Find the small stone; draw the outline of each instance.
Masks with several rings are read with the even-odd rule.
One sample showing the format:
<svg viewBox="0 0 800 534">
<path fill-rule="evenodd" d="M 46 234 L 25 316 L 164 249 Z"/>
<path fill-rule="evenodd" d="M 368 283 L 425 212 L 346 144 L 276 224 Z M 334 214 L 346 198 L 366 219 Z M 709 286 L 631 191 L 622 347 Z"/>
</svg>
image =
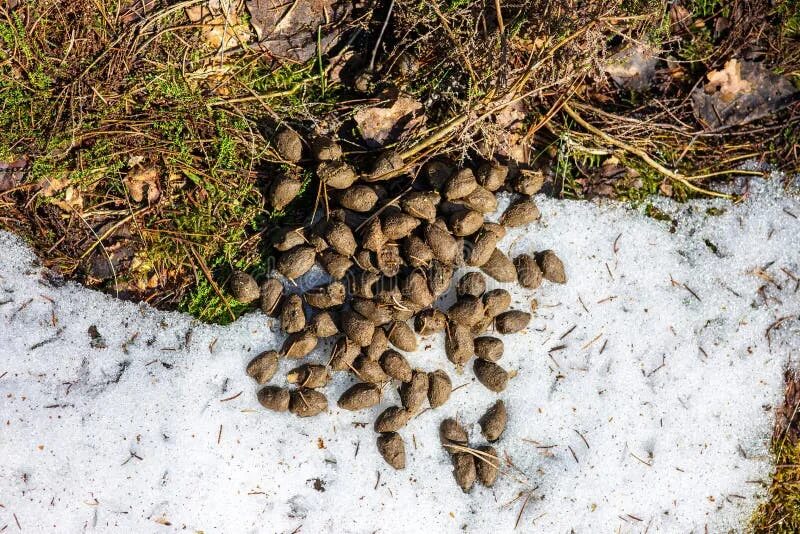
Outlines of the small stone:
<svg viewBox="0 0 800 534">
<path fill-rule="evenodd" d="M 517 279 L 517 274 L 513 262 L 497 248 L 495 248 L 488 261 L 481 266 L 482 271 L 497 281 L 503 283 L 515 282 Z"/>
<path fill-rule="evenodd" d="M 562 284 L 566 283 L 567 279 L 565 272 L 563 263 L 552 250 L 545 250 L 537 255 L 537 260 L 545 279 L 552 282 Z"/>
<path fill-rule="evenodd" d="M 278 155 L 284 160 L 292 163 L 296 163 L 302 159 L 303 144 L 302 139 L 295 131 L 288 128 L 282 128 L 277 134 L 275 138 L 275 145 Z"/>
<path fill-rule="evenodd" d="M 306 319 L 304 311 L 302 298 L 298 294 L 293 294 L 285 298 L 282 307 L 280 316 L 282 329 L 287 333 L 294 333 L 299 332 L 305 328 L 306 324 Z"/>
<path fill-rule="evenodd" d="M 314 389 L 321 388 L 327 385 L 331 378 L 327 368 L 323 365 L 311 364 L 305 364 L 288 372 L 286 376 L 287 383 L 295 384 L 302 388 L 307 388 Z"/>
<path fill-rule="evenodd" d="M 359 346 L 364 347 L 370 344 L 374 333 L 375 325 L 372 321 L 366 318 L 354 311 L 349 310 L 342 313 L 341 322 L 342 330 L 346 336 Z"/>
<path fill-rule="evenodd" d="M 274 317 L 278 315 L 283 294 L 283 284 L 277 278 L 269 278 L 261 284 L 260 291 L 260 307 L 263 313 L 269 316 Z"/>
<path fill-rule="evenodd" d="M 527 327 L 531 318 L 531 314 L 517 310 L 511 310 L 499 314 L 495 319 L 495 326 L 498 332 L 502 334 L 512 334 L 520 331 Z"/>
<path fill-rule="evenodd" d="M 438 369 L 428 374 L 428 379 L 429 385 L 427 394 L 430 407 L 435 408 L 439 407 L 445 404 L 449 398 L 452 392 L 452 381 L 444 370 Z"/>
<path fill-rule="evenodd" d="M 479 423 L 481 427 L 481 432 L 489 442 L 493 442 L 499 439 L 506 428 L 508 417 L 506 408 L 503 400 L 497 400 L 485 413 L 480 419 Z"/>
<path fill-rule="evenodd" d="M 274 411 L 283 412 L 289 410 L 290 398 L 290 394 L 288 390 L 274 386 L 267 386 L 258 391 L 257 397 L 260 404 L 265 408 Z"/>
<path fill-rule="evenodd" d="M 388 464 L 395 469 L 400 470 L 405 469 L 405 449 L 403 440 L 397 432 L 389 432 L 378 435 L 377 442 L 378 451 Z"/>
<path fill-rule="evenodd" d="M 405 322 L 399 321 L 395 321 L 390 324 L 387 334 L 387 337 L 390 343 L 399 349 L 408 352 L 414 352 L 417 348 L 417 338 L 413 331 Z"/>
<path fill-rule="evenodd" d="M 277 262 L 277 270 L 287 278 L 293 280 L 298 278 L 310 270 L 315 263 L 316 251 L 313 246 L 298 246 L 281 254 Z"/>
<path fill-rule="evenodd" d="M 459 171 L 447 181 L 443 189 L 444 197 L 448 200 L 455 200 L 463 198 L 470 194 L 478 185 L 474 175 L 471 169 L 466 168 Z"/>
<path fill-rule="evenodd" d="M 349 188 L 357 180 L 357 175 L 351 166 L 342 161 L 322 161 L 317 167 L 317 175 L 322 182 L 331 188 L 341 190 Z"/>
<path fill-rule="evenodd" d="M 401 403 L 408 412 L 415 413 L 421 409 L 427 397 L 429 386 L 429 378 L 426 372 L 418 370 L 413 370 L 411 381 L 401 384 L 399 392 Z"/>
<path fill-rule="evenodd" d="M 290 412 L 300 417 L 313 417 L 327 410 L 328 404 L 326 396 L 320 392 L 312 389 L 302 388 L 291 392 L 289 407 Z"/>
<path fill-rule="evenodd" d="M 380 360 L 380 364 L 385 373 L 391 377 L 402 382 L 409 382 L 412 378 L 412 370 L 407 360 L 397 351 L 389 349 L 382 356 Z"/>
<path fill-rule="evenodd" d="M 375 431 L 380 433 L 391 432 L 396 432 L 406 425 L 410 418 L 410 414 L 401 407 L 396 406 L 392 406 L 383 411 L 376 420 L 375 425 Z"/>
<path fill-rule="evenodd" d="M 290 334 L 284 343 L 281 352 L 285 358 L 296 359 L 302 358 L 308 355 L 317 346 L 318 340 L 315 334 L 307 329 L 301 332 Z"/>
<path fill-rule="evenodd" d="M 231 293 L 236 300 L 247 305 L 260 297 L 260 289 L 254 278 L 248 274 L 241 271 L 234 271 L 230 280 L 230 287 Z"/>
<path fill-rule="evenodd" d="M 278 369 L 278 361 L 279 363 L 278 353 L 274 351 L 266 351 L 261 353 L 250 361 L 246 369 L 247 375 L 255 379 L 258 384 L 262 385 L 268 382 L 274 376 Z"/>
<path fill-rule="evenodd" d="M 342 156 L 342 150 L 340 145 L 335 141 L 329 137 L 323 136 L 319 136 L 312 141 L 312 156 L 318 161 L 339 160 Z"/>
<path fill-rule="evenodd" d="M 476 471 L 475 460 L 471 453 L 463 452 L 457 452 L 452 455 L 453 467 L 454 465 L 453 473 L 455 480 L 464 492 L 468 493 L 474 485 L 477 476 Z"/>
<path fill-rule="evenodd" d="M 444 331 L 447 326 L 447 316 L 440 310 L 433 308 L 432 308 L 421 311 L 415 318 L 415 329 L 418 334 L 422 336 L 426 336 Z"/>
<path fill-rule="evenodd" d="M 543 274 L 540 268 L 533 257 L 527 254 L 521 254 L 513 260 L 517 272 L 518 280 L 521 286 L 530 289 L 536 289 L 541 285 Z"/>
<path fill-rule="evenodd" d="M 474 341 L 475 351 L 475 355 L 479 358 L 487 361 L 496 362 L 502 357 L 504 350 L 504 344 L 502 340 L 498 338 L 489 336 L 485 336 L 481 337 L 477 337 Z"/>
<path fill-rule="evenodd" d="M 449 225 L 454 235 L 459 236 L 468 236 L 477 232 L 482 226 L 484 222 L 483 214 L 476 211 L 467 209 L 456 213 L 451 216 L 449 220 Z"/>
<path fill-rule="evenodd" d="M 457 285 L 457 295 L 460 297 L 466 296 L 481 297 L 486 290 L 486 282 L 485 277 L 478 272 L 469 272 L 462 276 Z"/>
<path fill-rule="evenodd" d="M 506 388 L 509 378 L 508 372 L 496 363 L 491 362 L 481 359 L 476 359 L 473 368 L 475 374 L 479 381 L 488 389 L 495 392 L 501 392 Z"/>
<path fill-rule="evenodd" d="M 357 383 L 345 391 L 340 397 L 337 404 L 340 408 L 351 411 L 356 411 L 372 407 L 380 403 L 381 395 L 381 391 L 379 387 L 373 384 L 367 383 Z"/>
<path fill-rule="evenodd" d="M 499 473 L 499 459 L 497 451 L 493 446 L 482 446 L 477 449 L 483 453 L 480 457 L 475 459 L 477 479 L 484 487 L 492 487 L 496 481 Z"/>
<path fill-rule="evenodd" d="M 501 224 L 508 227 L 515 227 L 524 226 L 539 219 L 540 215 L 539 209 L 533 201 L 529 199 L 525 199 L 516 202 L 509 206 L 500 219 Z"/>
</svg>

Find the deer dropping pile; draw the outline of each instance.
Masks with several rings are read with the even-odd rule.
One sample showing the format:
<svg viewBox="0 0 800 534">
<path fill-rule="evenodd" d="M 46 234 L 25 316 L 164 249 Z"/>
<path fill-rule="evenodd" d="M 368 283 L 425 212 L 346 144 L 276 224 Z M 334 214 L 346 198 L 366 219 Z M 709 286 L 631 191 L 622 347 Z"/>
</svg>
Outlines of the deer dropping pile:
<svg viewBox="0 0 800 534">
<path fill-rule="evenodd" d="M 497 246 L 509 227 L 523 226 L 540 219 L 540 212 L 531 197 L 543 186 L 541 174 L 520 171 L 512 179 L 506 166 L 487 161 L 475 171 L 440 161 L 427 162 L 415 180 L 403 173 L 403 160 L 391 152 L 381 154 L 369 172 L 360 173 L 344 160 L 341 147 L 331 138 L 316 138 L 309 144 L 326 200 L 326 214 L 304 227 L 281 227 L 272 244 L 277 252 L 276 273 L 259 284 L 250 276 L 239 271 L 231 278 L 230 289 L 236 298 L 247 303 L 259 299 L 262 313 L 279 318 L 287 337 L 282 347 L 261 353 L 248 364 L 246 373 L 263 386 L 274 379 L 280 358 L 301 359 L 313 351 L 321 338 L 337 337 L 327 360 L 299 365 L 287 373 L 285 380 L 292 388 L 268 384 L 258 392 L 258 400 L 266 409 L 290 412 L 300 417 L 312 417 L 328 410 L 328 400 L 323 391 L 334 372 L 350 372 L 357 381 L 338 398 L 338 407 L 347 410 L 367 410 L 379 405 L 386 388 L 398 385 L 401 404 L 384 409 L 375 420 L 378 450 L 388 464 L 397 469 L 405 468 L 405 445 L 400 433 L 408 421 L 427 407 L 434 409 L 448 402 L 453 385 L 446 369 L 416 369 L 404 354 L 418 349 L 418 336 L 443 335 L 447 357 L 458 373 L 470 363 L 476 379 L 491 392 L 503 392 L 511 376 L 502 364 L 504 345 L 499 335 L 517 334 L 528 326 L 531 314 L 510 308 L 511 296 L 505 289 L 487 289 L 487 277 L 501 283 L 515 282 L 534 290 L 544 281 L 566 283 L 564 266 L 552 250 L 508 258 Z M 494 483 L 499 467 L 495 448 L 468 449 L 465 430 L 450 418 L 441 425 L 442 442 L 453 458 L 455 478 L 464 491 L 468 491 L 476 479 L 488 487 Z M 275 209 L 284 209 L 300 192 L 300 181 L 292 177 L 277 177 L 270 186 L 268 200 Z M 273 141 L 278 154 L 287 162 L 300 162 L 307 145 L 293 130 L 282 130 Z M 330 276 L 331 282 L 300 294 L 286 292 L 283 278 L 296 281 L 318 263 Z M 484 437 L 492 443 L 502 434 L 507 418 L 505 405 L 499 400 L 480 421 Z M 447 310 L 436 308 L 437 298 L 449 289 L 456 269 L 462 267 L 476 268 L 456 281 L 457 301 Z M 495 224 L 484 219 L 499 207 L 495 194 L 503 189 L 518 195 Z"/>
</svg>

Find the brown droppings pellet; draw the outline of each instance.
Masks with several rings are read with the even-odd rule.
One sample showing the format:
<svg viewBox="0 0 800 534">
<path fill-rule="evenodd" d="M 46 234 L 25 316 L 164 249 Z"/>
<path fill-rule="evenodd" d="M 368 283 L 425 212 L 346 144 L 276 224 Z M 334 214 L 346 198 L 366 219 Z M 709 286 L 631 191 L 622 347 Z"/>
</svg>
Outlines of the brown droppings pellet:
<svg viewBox="0 0 800 534">
<path fill-rule="evenodd" d="M 361 245 L 364 249 L 374 252 L 380 251 L 386 243 L 388 239 L 383 232 L 381 222 L 379 218 L 376 217 L 366 222 L 363 231 L 363 237 Z"/>
<path fill-rule="evenodd" d="M 439 430 L 440 441 L 444 446 L 453 444 L 462 445 L 466 445 L 468 441 L 468 434 L 461 424 L 455 418 L 447 418 L 442 421 Z M 449 453 L 453 453 L 453 449 L 447 449 Z"/>
<path fill-rule="evenodd" d="M 389 210 L 383 215 L 381 227 L 386 238 L 390 240 L 399 240 L 408 236 L 420 223 L 419 219 L 401 211 L 393 210 Z"/>
<path fill-rule="evenodd" d="M 427 397 L 429 386 L 429 378 L 426 372 L 419 370 L 413 370 L 411 381 L 401 384 L 399 392 L 401 402 L 405 409 L 412 414 L 418 412 L 422 407 Z"/>
<path fill-rule="evenodd" d="M 339 333 L 338 327 L 331 313 L 326 311 L 318 313 L 309 321 L 309 327 L 315 334 L 319 338 L 325 338 L 333 336 Z"/>
<path fill-rule="evenodd" d="M 334 371 L 343 371 L 351 368 L 360 351 L 360 347 L 354 342 L 345 336 L 341 336 L 335 343 L 331 351 L 330 366 Z"/>
<path fill-rule="evenodd" d="M 291 280 L 298 278 L 310 270 L 314 264 L 316 255 L 316 251 L 314 247 L 305 245 L 295 247 L 281 254 L 278 259 L 277 264 L 277 270 L 287 278 Z"/>
<path fill-rule="evenodd" d="M 314 139 L 311 146 L 313 158 L 320 161 L 339 160 L 342 156 L 342 150 L 340 145 L 336 141 L 329 137 L 325 136 L 319 136 Z"/>
<path fill-rule="evenodd" d="M 537 255 L 537 261 L 541 269 L 545 279 L 552 282 L 562 284 L 566 283 L 567 279 L 562 261 L 558 257 L 553 250 L 545 250 Z"/>
<path fill-rule="evenodd" d="M 327 309 L 340 306 L 345 302 L 346 290 L 344 284 L 339 281 L 335 281 L 327 285 L 318 287 L 314 289 L 307 291 L 304 296 L 307 303 L 311 306 L 320 309 Z"/>
<path fill-rule="evenodd" d="M 299 332 L 305 328 L 306 324 L 306 320 L 302 298 L 296 294 L 291 294 L 284 299 L 280 316 L 282 329 L 287 333 L 294 333 Z"/>
<path fill-rule="evenodd" d="M 388 349 L 382 356 L 380 360 L 380 364 L 385 373 L 391 377 L 402 382 L 409 382 L 412 378 L 412 369 L 405 357 L 398 352 L 392 349 Z"/>
<path fill-rule="evenodd" d="M 355 253 L 357 246 L 354 235 L 351 230 L 344 222 L 338 221 L 331 221 L 326 225 L 324 237 L 327 243 L 338 253 L 344 256 L 351 256 Z"/>
<path fill-rule="evenodd" d="M 247 305 L 260 297 L 260 289 L 254 278 L 250 275 L 241 271 L 233 271 L 229 284 L 231 293 L 236 300 Z"/>
<path fill-rule="evenodd" d="M 492 487 L 496 481 L 499 473 L 499 459 L 497 451 L 493 446 L 482 446 L 477 449 L 485 454 L 475 459 L 477 478 L 480 484 L 486 487 Z"/>
<path fill-rule="evenodd" d="M 494 192 L 501 188 L 505 183 L 508 173 L 508 167 L 495 162 L 486 162 L 479 167 L 477 174 L 477 180 L 479 184 L 488 190 Z"/>
<path fill-rule="evenodd" d="M 368 186 L 357 184 L 343 191 L 338 200 L 340 205 L 345 208 L 361 213 L 372 211 L 378 201 L 378 196 L 374 189 Z"/>
<path fill-rule="evenodd" d="M 389 326 L 387 333 L 387 337 L 390 343 L 399 349 L 408 352 L 414 352 L 417 348 L 417 339 L 413 330 L 404 321 L 394 321 Z"/>
<path fill-rule="evenodd" d="M 389 306 L 376 303 L 373 300 L 357 297 L 351 299 L 351 308 L 359 314 L 373 322 L 377 327 L 388 323 L 392 320 L 392 315 Z"/>
<path fill-rule="evenodd" d="M 430 221 L 436 218 L 438 204 L 440 199 L 438 193 L 434 192 L 418 192 L 414 191 L 407 194 L 400 200 L 400 204 L 404 212 L 416 218 Z"/>
<path fill-rule="evenodd" d="M 273 248 L 282 252 L 286 251 L 296 246 L 306 243 L 305 233 L 302 227 L 286 227 L 279 230 L 273 242 Z"/>
<path fill-rule="evenodd" d="M 404 263 L 400 254 L 398 246 L 394 243 L 387 243 L 376 255 L 377 265 L 383 275 L 390 278 L 397 276 Z"/>
<path fill-rule="evenodd" d="M 540 171 L 526 170 L 522 170 L 514 182 L 513 188 L 518 193 L 526 195 L 533 195 L 537 193 L 542 189 L 544 182 L 544 174 Z"/>
<path fill-rule="evenodd" d="M 465 452 L 456 452 L 452 455 L 453 469 L 453 474 L 456 481 L 463 491 L 466 493 L 470 491 L 474 484 L 477 476 L 476 471 L 475 460 L 472 454 Z"/>
<path fill-rule="evenodd" d="M 504 350 L 504 344 L 502 340 L 498 338 L 489 336 L 482 336 L 484 337 L 479 337 L 474 340 L 475 351 L 475 355 L 479 358 L 487 361 L 496 362 L 502 357 Z"/>
<path fill-rule="evenodd" d="M 427 395 L 429 404 L 431 408 L 436 408 L 445 404 L 449 398 L 452 392 L 452 382 L 447 373 L 443 369 L 438 369 L 428 374 L 428 381 L 429 383 Z"/>
<path fill-rule="evenodd" d="M 473 366 L 474 373 L 480 382 L 488 389 L 495 392 L 501 392 L 506 388 L 509 378 L 508 372 L 496 363 L 480 359 L 476 359 Z"/>
<path fill-rule="evenodd" d="M 460 297 L 466 296 L 481 297 L 486 290 L 486 281 L 484 276 L 478 272 L 469 272 L 462 276 L 457 285 L 457 295 Z"/>
<path fill-rule="evenodd" d="M 502 334 L 510 334 L 518 332 L 527 327 L 530 321 L 531 317 L 530 313 L 517 310 L 511 310 L 499 314 L 495 319 L 495 326 L 498 332 Z"/>
<path fill-rule="evenodd" d="M 302 138 L 295 131 L 288 128 L 282 128 L 275 137 L 275 147 L 278 154 L 284 160 L 292 163 L 296 163 L 302 159 L 303 145 Z"/>
<path fill-rule="evenodd" d="M 370 344 L 374 333 L 375 325 L 373 322 L 355 311 L 347 310 L 341 314 L 341 325 L 343 333 L 350 339 L 360 347 L 364 347 Z"/>
<path fill-rule="evenodd" d="M 517 279 L 517 273 L 512 261 L 496 247 L 490 257 L 484 264 L 480 266 L 482 271 L 494 279 L 499 282 L 506 283 L 515 282 Z"/>
<path fill-rule="evenodd" d="M 521 286 L 530 289 L 535 289 L 540 286 L 543 278 L 543 274 L 539 266 L 533 257 L 527 254 L 519 254 L 513 261 L 517 272 L 518 280 Z"/>
<path fill-rule="evenodd" d="M 431 308 L 422 311 L 415 316 L 415 329 L 417 333 L 423 336 L 426 336 L 443 331 L 447 325 L 447 316 L 441 311 L 435 308 Z"/>
<path fill-rule="evenodd" d="M 466 259 L 466 264 L 475 267 L 479 267 L 485 264 L 491 258 L 492 254 L 496 248 L 499 239 L 495 233 L 484 229 L 478 233 L 467 252 Z"/>
<path fill-rule="evenodd" d="M 395 469 L 400 470 L 405 469 L 405 450 L 404 443 L 400 435 L 396 432 L 388 432 L 379 435 L 377 439 L 377 444 L 378 450 L 381 455 L 388 464 Z"/>
<path fill-rule="evenodd" d="M 320 253 L 319 257 L 321 265 L 330 274 L 333 279 L 340 279 L 344 278 L 348 270 L 352 267 L 353 263 L 349 258 L 338 253 L 333 250 L 329 249 Z"/>
<path fill-rule="evenodd" d="M 449 219 L 449 225 L 454 235 L 459 236 L 467 236 L 476 233 L 483 225 L 484 221 L 483 214 L 473 210 L 468 209 L 452 214 Z"/>
<path fill-rule="evenodd" d="M 473 335 L 469 327 L 459 324 L 450 322 L 448 326 L 445 338 L 445 350 L 448 358 L 454 365 L 464 365 L 474 354 L 474 346 Z"/>
<path fill-rule="evenodd" d="M 381 328 L 376 328 L 371 343 L 364 350 L 365 356 L 371 360 L 377 362 L 383 354 L 388 348 L 388 339 L 386 336 L 385 331 Z"/>
<path fill-rule="evenodd" d="M 455 173 L 455 168 L 449 162 L 438 160 L 427 162 L 423 167 L 422 174 L 427 179 L 429 184 L 436 190 L 438 190 L 442 188 L 450 177 Z"/>
<path fill-rule="evenodd" d="M 494 233 L 497 237 L 497 239 L 501 239 L 506 236 L 506 231 L 505 227 L 497 223 L 489 222 L 485 222 L 483 228 L 485 231 Z"/>
<path fill-rule="evenodd" d="M 283 294 L 283 284 L 277 278 L 269 278 L 260 285 L 260 307 L 263 313 L 269 316 L 274 317 L 278 315 Z"/>
<path fill-rule="evenodd" d="M 270 350 L 261 353 L 250 361 L 246 369 L 247 375 L 255 379 L 258 384 L 262 385 L 268 382 L 274 376 L 278 369 L 279 359 L 277 352 Z"/>
<path fill-rule="evenodd" d="M 348 188 L 356 181 L 357 175 L 351 166 L 342 161 L 324 161 L 319 163 L 317 170 L 317 175 L 322 182 L 331 188 L 340 190 Z"/>
<path fill-rule="evenodd" d="M 511 204 L 503 214 L 500 219 L 501 224 L 508 227 L 517 227 L 526 225 L 540 218 L 540 211 L 534 202 L 529 199 L 523 199 Z"/>
<path fill-rule="evenodd" d="M 270 203 L 276 211 L 282 210 L 298 196 L 303 182 L 288 176 L 280 176 L 273 179 L 268 196 Z"/>
<path fill-rule="evenodd" d="M 507 310 L 511 303 L 511 296 L 509 292 L 503 289 L 495 289 L 487 292 L 483 295 L 484 309 L 485 315 L 492 318 Z"/>
<path fill-rule="evenodd" d="M 425 242 L 430 248 L 435 258 L 439 261 L 445 264 L 452 264 L 455 260 L 458 250 L 458 246 L 456 241 L 446 228 L 438 224 L 428 224 L 425 228 Z"/>
<path fill-rule="evenodd" d="M 291 392 L 290 396 L 289 409 L 290 412 L 300 417 L 310 417 L 315 416 L 327 410 L 328 404 L 326 396 L 322 393 L 313 389 L 305 388 L 301 388 Z"/>
<path fill-rule="evenodd" d="M 378 417 L 375 422 L 375 431 L 380 433 L 391 432 L 396 432 L 405 426 L 410 419 L 410 415 L 406 410 L 401 407 L 396 406 L 392 406 L 383 411 Z"/>
<path fill-rule="evenodd" d="M 412 234 L 403 240 L 403 255 L 407 264 L 415 268 L 425 267 L 429 265 L 434 258 L 433 250 L 418 236 Z"/>
<path fill-rule="evenodd" d="M 478 186 L 469 194 L 461 200 L 465 206 L 472 210 L 485 214 L 492 213 L 497 209 L 498 203 L 497 199 L 493 193 L 484 187 Z"/>
<path fill-rule="evenodd" d="M 464 295 L 457 300 L 448 310 L 447 316 L 451 321 L 465 326 L 470 327 L 478 323 L 484 317 L 484 309 L 481 297 L 468 295 Z"/>
<path fill-rule="evenodd" d="M 282 412 L 289 410 L 290 398 L 290 394 L 288 390 L 274 386 L 268 386 L 259 390 L 257 396 L 259 403 L 265 408 L 274 411 Z"/>
<path fill-rule="evenodd" d="M 379 387 L 371 383 L 357 383 L 352 386 L 341 395 L 337 403 L 340 408 L 351 411 L 356 411 L 372 407 L 380 403 L 381 395 L 381 391 Z"/>
<path fill-rule="evenodd" d="M 479 420 L 481 428 L 481 432 L 488 442 L 494 442 L 500 438 L 506 427 L 508 418 L 507 411 L 503 400 L 497 400 L 484 414 Z"/>
<path fill-rule="evenodd" d="M 364 181 L 371 182 L 386 180 L 391 178 L 393 173 L 404 166 L 404 162 L 401 156 L 396 152 L 390 150 L 379 155 L 373 166 L 372 171 L 369 175 L 363 177 Z"/>
<path fill-rule="evenodd" d="M 357 357 L 353 364 L 353 371 L 360 380 L 367 383 L 380 384 L 388 381 L 389 378 L 383 370 L 379 362 L 369 359 L 366 355 L 362 355 Z"/>
<path fill-rule="evenodd" d="M 470 194 L 478 185 L 475 177 L 471 169 L 466 168 L 459 171 L 446 181 L 443 189 L 444 197 L 448 200 L 455 200 L 460 199 Z"/>
<path fill-rule="evenodd" d="M 429 287 L 434 296 L 438 296 L 444 293 L 449 288 L 452 281 L 454 270 L 451 265 L 442 263 L 439 261 L 432 262 L 428 278 Z"/>
<path fill-rule="evenodd" d="M 330 374 L 325 366 L 316 364 L 305 364 L 287 372 L 286 379 L 288 383 L 295 384 L 299 387 L 314 389 L 321 388 L 327 385 L 330 380 Z"/>
<path fill-rule="evenodd" d="M 420 308 L 428 307 L 432 304 L 434 297 L 429 288 L 427 278 L 421 271 L 415 270 L 410 273 L 403 281 L 402 293 L 404 298 L 409 300 Z"/>
<path fill-rule="evenodd" d="M 283 345 L 281 352 L 285 358 L 296 359 L 307 356 L 317 345 L 318 339 L 314 333 L 308 330 L 303 331 L 289 335 Z"/>
</svg>

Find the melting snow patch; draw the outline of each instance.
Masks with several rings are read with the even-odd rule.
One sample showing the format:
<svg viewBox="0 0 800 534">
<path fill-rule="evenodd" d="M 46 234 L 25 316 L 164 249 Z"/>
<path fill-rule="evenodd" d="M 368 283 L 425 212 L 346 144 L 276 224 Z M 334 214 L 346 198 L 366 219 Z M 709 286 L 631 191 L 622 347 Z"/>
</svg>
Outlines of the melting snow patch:
<svg viewBox="0 0 800 534">
<path fill-rule="evenodd" d="M 355 414 L 338 409 L 334 402 L 353 379 L 341 373 L 327 389 L 331 413 L 309 420 L 264 411 L 256 402 L 256 386 L 244 373 L 245 364 L 260 351 L 278 346 L 282 338 L 274 322 L 256 312 L 227 327 L 201 325 L 186 316 L 122 302 L 46 275 L 25 246 L 10 234 L 0 232 L 0 524 L 29 531 L 75 532 L 85 530 L 244 532 L 495 532 L 522 531 L 717 531 L 741 528 L 765 491 L 771 469 L 768 448 L 774 409 L 782 398 L 783 372 L 799 348 L 800 202 L 771 185 L 754 183 L 750 201 L 734 206 L 718 202 L 658 203 L 675 222 L 657 221 L 620 205 L 539 199 L 543 223 L 509 233 L 500 247 L 513 255 L 552 247 L 563 258 L 570 281 L 564 287 L 547 284 L 534 293 L 511 286 L 515 308 L 529 310 L 534 297 L 539 307 L 527 331 L 505 337 L 504 367 L 517 372 L 504 394 L 493 394 L 476 382 L 470 368 L 459 376 L 445 359 L 441 337 L 426 338 L 410 360 L 423 369 L 445 368 L 459 388 L 443 408 L 423 412 L 402 431 L 408 454 L 406 470 L 393 472 L 377 454 L 372 422 L 381 409 L 398 402 L 396 391 L 388 391 L 380 408 Z M 498 396 L 506 401 L 511 421 L 498 446 L 506 471 L 493 489 L 476 487 L 467 496 L 455 485 L 448 456 L 438 442 L 439 421 L 453 415 L 469 426 L 473 446 L 482 444 L 477 419 Z M 298 362 L 284 360 L 277 381 Z M 307 359 L 326 360 L 323 347 Z"/>
</svg>

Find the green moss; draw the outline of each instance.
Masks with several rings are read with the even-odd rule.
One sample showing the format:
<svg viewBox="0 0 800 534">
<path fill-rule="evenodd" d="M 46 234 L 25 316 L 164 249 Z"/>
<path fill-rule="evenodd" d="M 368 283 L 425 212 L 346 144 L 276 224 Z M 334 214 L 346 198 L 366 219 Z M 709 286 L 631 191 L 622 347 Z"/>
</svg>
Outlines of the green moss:
<svg viewBox="0 0 800 534">
<path fill-rule="evenodd" d="M 787 440 L 781 440 L 773 446 L 774 462 L 776 466 L 768 494 L 768 500 L 759 506 L 750 521 L 750 527 L 754 533 L 791 534 L 800 532 L 800 443 L 791 443 Z"/>
</svg>

